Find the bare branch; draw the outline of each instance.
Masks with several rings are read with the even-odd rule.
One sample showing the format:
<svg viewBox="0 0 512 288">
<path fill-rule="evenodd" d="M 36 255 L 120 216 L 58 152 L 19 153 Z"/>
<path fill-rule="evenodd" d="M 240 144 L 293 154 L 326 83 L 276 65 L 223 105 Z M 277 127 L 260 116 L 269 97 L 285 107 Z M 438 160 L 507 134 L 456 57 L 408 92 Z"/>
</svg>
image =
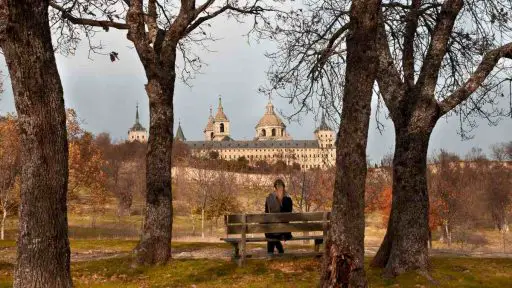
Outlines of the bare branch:
<svg viewBox="0 0 512 288">
<path fill-rule="evenodd" d="M 241 14 L 253 14 L 251 15 L 259 14 L 266 10 L 260 6 L 254 5 L 248 8 L 238 8 L 228 4 L 209 14 L 201 17 L 196 20 L 186 29 L 185 34 L 189 34 L 191 32 L 203 23 L 219 15 L 224 12 L 229 10 L 238 12 Z M 195 10 L 205 9 L 204 5 Z M 196 13 L 196 16 L 200 14 L 198 13 Z M 206 4 L 212 0 L 205 3 Z"/>
<path fill-rule="evenodd" d="M 406 25 L 405 25 L 403 61 L 404 78 L 405 82 L 409 87 L 413 87 L 414 83 L 414 45 L 414 41 L 418 25 L 419 15 L 418 10 L 421 4 L 422 0 L 412 0 L 412 7 L 406 17 Z"/>
<path fill-rule="evenodd" d="M 417 84 L 417 87 L 421 87 L 422 95 L 429 95 L 426 97 L 433 97 L 439 75 L 439 71 L 444 57 L 446 54 L 448 43 L 451 37 L 456 18 L 463 6 L 463 0 L 446 0 L 443 5 L 433 33 L 431 37 L 429 48 L 423 64 Z"/>
<path fill-rule="evenodd" d="M 74 16 L 66 9 L 58 5 L 53 2 L 50 2 L 50 6 L 55 9 L 61 12 L 63 19 L 69 20 L 71 23 L 79 25 L 85 25 L 89 26 L 100 27 L 106 30 L 110 27 L 110 28 L 114 28 L 122 30 L 126 30 L 130 28 L 129 24 L 116 22 L 108 20 L 95 20 L 91 19 L 79 18 Z"/>
<path fill-rule="evenodd" d="M 391 109 L 399 106 L 398 103 L 403 96 L 405 88 L 391 54 L 386 34 L 385 25 L 382 15 L 379 20 L 377 43 L 379 62 L 379 71 L 377 75 L 377 81 L 382 97 L 391 112 L 397 109 Z"/>
<path fill-rule="evenodd" d="M 440 108 L 442 114 L 446 114 L 467 99 L 476 90 L 480 87 L 487 77 L 495 67 L 500 59 L 505 58 L 512 59 L 512 43 L 509 43 L 486 53 L 477 69 L 465 83 L 464 85 L 456 90 L 439 104 Z"/>
</svg>

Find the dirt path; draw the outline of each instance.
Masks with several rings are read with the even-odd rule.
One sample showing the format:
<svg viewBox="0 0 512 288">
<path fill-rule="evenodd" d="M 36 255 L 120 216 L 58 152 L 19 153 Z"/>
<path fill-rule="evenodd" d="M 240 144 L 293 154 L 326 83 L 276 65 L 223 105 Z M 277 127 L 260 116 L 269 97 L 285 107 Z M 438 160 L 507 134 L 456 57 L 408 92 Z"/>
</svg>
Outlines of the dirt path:
<svg viewBox="0 0 512 288">
<path fill-rule="evenodd" d="M 205 247 L 183 248 L 177 248 L 173 249 L 172 254 L 173 259 L 222 259 L 227 260 L 231 259 L 232 253 L 232 249 L 228 248 L 210 247 L 206 244 Z M 128 251 L 120 251 L 104 249 L 97 249 L 74 252 L 71 253 L 71 262 L 80 262 L 106 259 L 129 256 L 132 252 Z M 441 256 L 472 257 L 479 258 L 512 258 L 512 253 L 494 253 L 472 252 L 462 252 L 450 250 L 432 249 L 430 255 Z M 0 248 L 0 262 L 14 263 L 16 256 L 16 247 L 8 247 L 6 248 Z M 307 246 L 301 247 L 294 246 L 290 247 L 285 247 L 285 251 L 305 255 L 313 251 L 311 247 Z M 249 247 L 248 252 L 254 258 L 266 258 L 266 249 L 263 247 Z M 367 256 L 374 256 L 379 247 L 366 247 L 365 252 Z"/>
</svg>

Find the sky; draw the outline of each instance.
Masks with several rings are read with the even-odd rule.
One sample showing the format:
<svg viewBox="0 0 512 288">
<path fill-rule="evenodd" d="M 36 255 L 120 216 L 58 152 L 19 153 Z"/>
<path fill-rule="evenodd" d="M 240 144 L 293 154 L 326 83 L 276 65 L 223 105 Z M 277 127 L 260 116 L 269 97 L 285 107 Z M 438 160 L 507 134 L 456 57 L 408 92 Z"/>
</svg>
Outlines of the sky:
<svg viewBox="0 0 512 288">
<path fill-rule="evenodd" d="M 215 37 L 220 40 L 208 44 L 208 51 L 196 51 L 206 65 L 188 86 L 177 80 L 174 100 L 175 110 L 175 131 L 179 121 L 187 140 L 203 140 L 203 130 L 207 122 L 210 104 L 216 112 L 219 95 L 222 95 L 223 109 L 230 121 L 232 138 L 239 140 L 251 140 L 255 135 L 255 125 L 263 115 L 268 98 L 258 92 L 258 88 L 266 83 L 266 72 L 270 63 L 263 54 L 274 49 L 273 43 L 250 41 L 244 36 L 248 26 L 220 18 L 212 22 Z M 126 32 L 112 30 L 107 33 L 98 33 L 96 38 L 105 48 L 104 52 L 115 51 L 119 53 L 119 61 L 111 62 L 106 55 L 89 54 L 88 46 L 83 42 L 75 54 L 67 57 L 57 54 L 57 63 L 64 89 L 64 94 L 66 107 L 75 109 L 84 123 L 84 128 L 94 133 L 107 132 L 116 140 L 126 139 L 128 130 L 135 122 L 135 105 L 139 103 L 139 112 L 142 124 L 148 129 L 149 117 L 148 101 L 144 88 L 146 81 L 143 69 L 131 44 L 126 38 Z M 491 126 L 483 119 L 472 133 L 473 139 L 464 141 L 457 133 L 458 119 L 452 117 L 440 119 L 430 139 L 429 152 L 432 155 L 442 149 L 464 155 L 473 147 L 479 147 L 488 153 L 490 145 L 501 142 L 512 141 L 512 118 L 503 119 L 498 126 Z M 394 137 L 393 124 L 382 115 L 381 120 L 385 126 L 384 132 L 380 133 L 376 128 L 376 121 L 372 115 L 370 126 L 367 153 L 371 162 L 378 162 L 386 154 L 392 153 L 394 148 Z M 301 122 L 286 122 L 288 131 L 295 140 L 314 139 L 313 132 L 319 121 L 315 115 L 301 115 Z M 0 65 L 4 79 L 4 93 L 0 97 L 0 115 L 15 111 L 14 103 L 6 66 L 2 58 Z M 290 114 L 295 110 L 285 99 L 274 97 L 273 102 L 277 110 Z M 375 110 L 376 104 L 375 97 L 371 108 Z"/>
</svg>

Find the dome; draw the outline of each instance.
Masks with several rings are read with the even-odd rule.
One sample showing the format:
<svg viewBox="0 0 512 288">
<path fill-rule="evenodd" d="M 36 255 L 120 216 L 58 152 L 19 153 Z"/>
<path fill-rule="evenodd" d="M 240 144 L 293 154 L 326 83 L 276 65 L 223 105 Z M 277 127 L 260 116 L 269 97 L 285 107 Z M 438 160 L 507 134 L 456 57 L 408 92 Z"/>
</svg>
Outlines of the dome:
<svg viewBox="0 0 512 288">
<path fill-rule="evenodd" d="M 273 127 L 277 126 L 280 127 L 285 128 L 286 126 L 283 122 L 278 115 L 275 115 L 273 103 L 269 102 L 266 107 L 266 111 L 262 118 L 261 118 L 256 126 L 256 128 L 265 127 Z"/>
</svg>

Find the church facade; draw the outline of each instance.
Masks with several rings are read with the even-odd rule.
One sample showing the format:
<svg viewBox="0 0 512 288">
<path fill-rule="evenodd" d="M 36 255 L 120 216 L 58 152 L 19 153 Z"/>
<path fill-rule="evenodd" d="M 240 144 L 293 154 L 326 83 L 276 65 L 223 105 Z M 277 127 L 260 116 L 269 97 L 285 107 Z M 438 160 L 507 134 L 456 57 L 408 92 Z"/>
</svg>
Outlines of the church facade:
<svg viewBox="0 0 512 288">
<path fill-rule="evenodd" d="M 273 104 L 270 100 L 265 108 L 264 114 L 255 127 L 255 137 L 249 141 L 232 140 L 230 133 L 230 122 L 223 109 L 220 96 L 216 116 L 213 116 L 211 107 L 207 123 L 203 131 L 204 141 L 187 141 L 180 124 L 175 138 L 187 144 L 193 156 L 200 157 L 209 157 L 211 151 L 217 151 L 220 159 L 231 160 L 236 160 L 243 157 L 249 161 L 249 165 L 256 165 L 260 160 L 272 164 L 280 160 L 289 165 L 298 164 L 304 170 L 316 168 L 326 169 L 335 165 L 336 152 L 335 147 L 335 133 L 326 123 L 323 114 L 320 126 L 313 132 L 315 140 L 294 140 L 286 130 L 286 126 L 274 110 Z"/>
</svg>

